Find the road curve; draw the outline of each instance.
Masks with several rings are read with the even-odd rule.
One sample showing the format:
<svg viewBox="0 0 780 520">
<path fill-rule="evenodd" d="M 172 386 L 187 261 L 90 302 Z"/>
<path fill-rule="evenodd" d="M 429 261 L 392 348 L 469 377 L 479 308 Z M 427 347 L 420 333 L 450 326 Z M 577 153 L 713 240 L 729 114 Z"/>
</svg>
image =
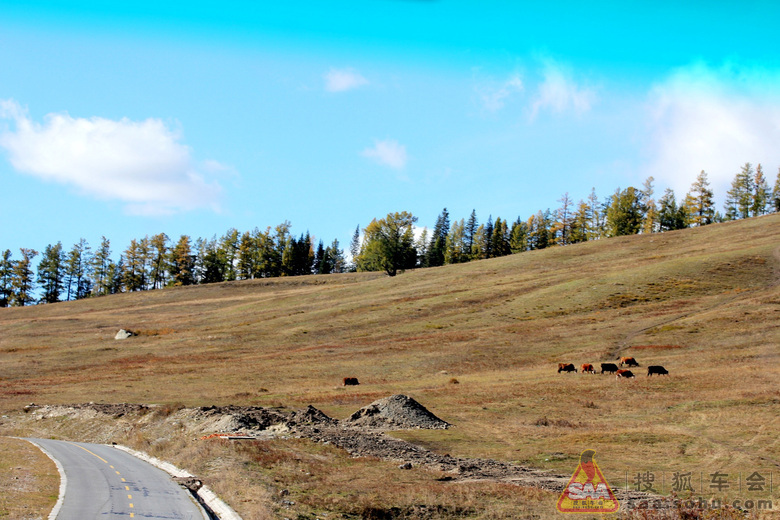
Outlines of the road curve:
<svg viewBox="0 0 780 520">
<path fill-rule="evenodd" d="M 56 520 L 89 520 L 93 519 L 132 518 L 176 520 L 209 520 L 188 492 L 172 481 L 168 474 L 159 469 L 124 452 L 105 445 L 38 439 L 27 439 L 43 448 L 63 466 L 67 482 L 64 498 Z"/>
</svg>

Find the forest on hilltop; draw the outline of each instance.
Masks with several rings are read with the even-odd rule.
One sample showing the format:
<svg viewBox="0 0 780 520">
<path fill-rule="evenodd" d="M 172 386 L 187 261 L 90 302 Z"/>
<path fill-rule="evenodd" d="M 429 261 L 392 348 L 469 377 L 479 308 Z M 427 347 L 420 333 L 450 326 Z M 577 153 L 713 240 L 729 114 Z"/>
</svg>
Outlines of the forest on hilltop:
<svg viewBox="0 0 780 520">
<path fill-rule="evenodd" d="M 445 207 L 430 232 L 426 228 L 415 238 L 416 217 L 407 211 L 392 213 L 383 218 L 373 220 L 363 229 L 358 225 L 350 243 L 348 259 L 336 239 L 327 246 L 320 240 L 315 247 L 309 231 L 297 237 L 291 233 L 291 224 L 286 221 L 274 227 L 242 232 L 231 228 L 223 236 L 194 240 L 185 234 L 174 241 L 164 233 L 132 240 L 116 261 L 112 260 L 111 241 L 104 236 L 94 251 L 83 237 L 67 253 L 61 243 L 45 246 L 35 273 L 32 262 L 40 253 L 30 248 L 20 248 L 20 258 L 15 259 L 8 248 L 0 256 L 0 307 L 59 302 L 120 293 L 235 280 L 357 271 L 385 271 L 390 277 L 406 269 L 466 262 L 610 237 L 643 233 L 656 233 L 780 212 L 780 169 L 771 190 L 760 164 L 755 168 L 747 162 L 735 176 L 726 197 L 723 213 L 716 211 L 713 193 L 704 170 L 699 174 L 684 198 L 678 203 L 673 191 L 667 188 L 659 199 L 654 198 L 653 177 L 648 178 L 641 188 L 627 187 L 599 201 L 594 188 L 588 197 L 575 203 L 567 192 L 558 201 L 560 205 L 556 210 L 539 211 L 526 219 L 518 218 L 512 222 L 498 217 L 480 223 L 474 210 L 467 219 L 452 220 Z"/>
</svg>

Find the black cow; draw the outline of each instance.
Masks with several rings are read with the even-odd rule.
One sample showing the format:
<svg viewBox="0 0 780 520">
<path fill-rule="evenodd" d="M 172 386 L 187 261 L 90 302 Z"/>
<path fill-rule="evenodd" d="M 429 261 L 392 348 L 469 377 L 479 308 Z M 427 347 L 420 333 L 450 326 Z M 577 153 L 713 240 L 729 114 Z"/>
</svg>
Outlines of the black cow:
<svg viewBox="0 0 780 520">
<path fill-rule="evenodd" d="M 563 372 L 573 372 L 577 373 L 577 369 L 575 368 L 574 364 L 559 363 L 558 368 L 558 373 Z"/>
<path fill-rule="evenodd" d="M 648 366 L 648 371 L 647 376 L 650 376 L 654 374 L 661 375 L 667 375 L 670 373 L 662 366 L 658 365 L 654 365 L 652 366 Z"/>
<path fill-rule="evenodd" d="M 343 379 L 343 385 L 346 386 L 350 386 L 359 385 L 359 383 L 358 378 L 354 377 L 346 377 L 344 378 Z"/>
<path fill-rule="evenodd" d="M 601 374 L 608 373 L 616 373 L 618 369 L 617 365 L 613 363 L 601 363 Z"/>
</svg>

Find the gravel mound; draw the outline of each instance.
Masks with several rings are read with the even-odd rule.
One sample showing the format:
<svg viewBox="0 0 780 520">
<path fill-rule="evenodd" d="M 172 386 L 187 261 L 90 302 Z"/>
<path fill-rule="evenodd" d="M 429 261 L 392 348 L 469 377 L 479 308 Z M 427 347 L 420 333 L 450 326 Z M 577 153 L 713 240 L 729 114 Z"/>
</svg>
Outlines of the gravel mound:
<svg viewBox="0 0 780 520">
<path fill-rule="evenodd" d="M 451 425 L 440 419 L 415 400 L 407 396 L 398 394 L 383 398 L 376 401 L 352 414 L 346 421 L 349 425 L 380 429 L 446 429 Z"/>
</svg>

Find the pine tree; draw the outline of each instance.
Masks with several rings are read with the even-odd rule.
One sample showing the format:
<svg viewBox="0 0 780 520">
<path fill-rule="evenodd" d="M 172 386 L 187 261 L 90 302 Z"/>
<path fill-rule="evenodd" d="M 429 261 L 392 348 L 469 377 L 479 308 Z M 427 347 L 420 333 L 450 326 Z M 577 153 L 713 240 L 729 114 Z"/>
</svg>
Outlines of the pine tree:
<svg viewBox="0 0 780 520">
<path fill-rule="evenodd" d="M 327 258 L 325 252 L 325 247 L 322 241 L 323 240 L 319 240 L 317 249 L 314 255 L 313 269 L 314 273 L 319 274 L 326 274 L 330 272 Z"/>
<path fill-rule="evenodd" d="M 12 284 L 13 278 L 13 262 L 11 259 L 12 255 L 10 250 L 5 250 L 0 257 L 0 308 L 8 307 L 10 305 L 13 292 Z"/>
<path fill-rule="evenodd" d="M 224 277 L 226 281 L 236 280 L 237 273 L 236 268 L 238 258 L 239 244 L 239 234 L 238 230 L 234 228 L 230 228 L 221 238 L 219 244 L 219 251 L 224 263 Z"/>
<path fill-rule="evenodd" d="M 551 230 L 552 224 L 550 216 L 550 211 L 549 209 L 544 212 L 540 211 L 530 217 L 528 221 L 528 249 L 531 250 L 543 249 L 548 247 L 553 243 Z"/>
<path fill-rule="evenodd" d="M 663 196 L 659 201 L 659 225 L 660 231 L 667 231 L 681 229 L 685 228 L 687 219 L 684 206 L 678 206 L 672 189 L 667 188 Z"/>
<path fill-rule="evenodd" d="M 494 228 L 494 224 L 492 219 L 492 215 L 490 215 L 484 227 L 484 234 L 483 245 L 484 249 L 482 258 L 493 258 L 492 243 L 492 239 Z"/>
<path fill-rule="evenodd" d="M 751 163 L 746 163 L 742 168 L 740 172 L 736 174 L 731 186 L 731 190 L 728 190 L 725 205 L 725 218 L 728 220 L 740 219 L 749 217 L 753 205 L 754 191 L 753 187 L 754 173 Z"/>
<path fill-rule="evenodd" d="M 259 257 L 259 263 L 258 270 L 259 276 L 264 278 L 281 276 L 282 253 L 283 248 L 276 244 L 277 233 L 272 233 L 271 227 L 267 227 L 265 231 L 259 234 L 256 239 L 258 241 Z"/>
<path fill-rule="evenodd" d="M 330 260 L 331 270 L 332 273 L 342 273 L 346 271 L 346 263 L 343 252 L 337 239 L 334 239 L 330 246 L 325 250 Z"/>
<path fill-rule="evenodd" d="M 753 183 L 753 198 L 751 208 L 751 212 L 753 216 L 759 216 L 765 214 L 767 211 L 767 206 L 771 197 L 769 185 L 763 173 L 761 164 L 758 164 L 756 169 L 755 176 Z"/>
<path fill-rule="evenodd" d="M 427 266 L 434 267 L 444 265 L 445 261 L 445 254 L 447 238 L 450 230 L 450 226 L 449 213 L 445 207 L 437 219 L 431 237 L 431 243 L 428 250 Z"/>
<path fill-rule="evenodd" d="M 91 250 L 86 240 L 82 237 L 72 248 L 67 255 L 65 271 L 65 285 L 67 292 L 67 300 L 87 298 L 91 291 L 90 273 L 91 257 Z"/>
<path fill-rule="evenodd" d="M 188 235 L 181 235 L 180 239 L 170 251 L 168 257 L 167 269 L 170 276 L 170 285 L 179 286 L 191 285 L 195 283 L 194 270 L 196 259 L 191 250 L 190 239 Z"/>
<path fill-rule="evenodd" d="M 139 242 L 135 239 L 131 239 L 130 244 L 123 254 L 124 260 L 123 264 L 124 276 L 123 275 L 125 289 L 129 292 L 139 291 L 144 289 L 145 279 L 145 256 Z"/>
<path fill-rule="evenodd" d="M 110 294 L 110 287 L 112 282 L 109 278 L 109 268 L 111 261 L 110 241 L 104 235 L 101 241 L 101 245 L 95 252 L 91 259 L 92 289 L 92 295 L 99 296 Z"/>
<path fill-rule="evenodd" d="M 588 202 L 590 209 L 591 221 L 588 227 L 588 240 L 594 240 L 603 237 L 605 233 L 605 216 L 606 212 L 602 209 L 606 206 L 600 203 L 594 187 L 591 192 L 588 198 Z"/>
<path fill-rule="evenodd" d="M 11 285 L 12 289 L 11 304 L 15 306 L 24 306 L 34 301 L 33 291 L 35 287 L 33 276 L 33 271 L 31 265 L 33 258 L 38 255 L 37 251 L 25 248 L 20 248 L 21 259 L 13 263 L 13 272 Z"/>
<path fill-rule="evenodd" d="M 153 289 L 161 288 L 167 286 L 167 269 L 166 264 L 169 253 L 169 237 L 163 233 L 150 237 L 150 257 L 151 263 L 150 276 Z"/>
<path fill-rule="evenodd" d="M 611 197 L 610 205 L 607 211 L 606 222 L 608 236 L 619 236 L 636 234 L 640 231 L 643 219 L 644 211 L 641 192 L 632 187 L 629 187 L 624 190 L 617 190 L 615 194 Z"/>
<path fill-rule="evenodd" d="M 655 199 L 653 199 L 654 189 L 653 185 L 654 177 L 650 176 L 644 182 L 642 190 L 640 190 L 643 203 L 642 207 L 643 211 L 643 217 L 641 232 L 647 234 L 656 232 L 658 227 L 658 210 Z"/>
<path fill-rule="evenodd" d="M 357 270 L 357 258 L 360 252 L 360 225 L 358 224 L 352 237 L 349 250 L 350 251 L 351 259 L 349 270 L 353 272 Z"/>
<path fill-rule="evenodd" d="M 200 272 L 200 283 L 217 283 L 225 281 L 226 269 L 227 269 L 224 256 L 219 246 L 219 242 L 215 234 L 211 239 L 205 241 L 202 245 L 202 252 L 199 253 L 203 258 L 198 260 L 201 265 Z"/>
<path fill-rule="evenodd" d="M 237 264 L 236 273 L 237 279 L 241 280 L 252 279 L 255 271 L 256 257 L 256 243 L 251 233 L 248 231 L 242 233 L 239 242 L 237 257 Z"/>
<path fill-rule="evenodd" d="M 706 172 L 702 170 L 691 187 L 685 199 L 684 203 L 685 211 L 688 216 L 688 225 L 693 226 L 701 226 L 713 223 L 715 214 L 714 193 L 710 188 Z"/>
<path fill-rule="evenodd" d="M 571 241 L 570 237 L 571 231 L 572 207 L 573 203 L 567 191 L 558 201 L 562 204 L 556 212 L 557 220 L 553 223 L 552 231 L 555 241 L 559 245 L 568 245 Z"/>
<path fill-rule="evenodd" d="M 119 261 L 116 263 L 109 259 L 109 263 L 107 269 L 107 294 L 117 294 L 122 292 L 123 286 L 124 260 L 123 256 L 120 256 Z"/>
<path fill-rule="evenodd" d="M 780 168 L 778 168 L 778 172 L 777 176 L 771 195 L 770 205 L 771 211 L 776 212 L 780 212 Z"/>
<path fill-rule="evenodd" d="M 477 229 L 473 237 L 470 259 L 473 260 L 477 260 L 486 258 L 486 252 L 490 247 L 486 244 L 489 242 L 489 238 L 486 233 L 485 224 L 480 224 Z"/>
<path fill-rule="evenodd" d="M 418 238 L 415 243 L 415 247 L 418 253 L 418 260 L 419 262 L 418 267 L 424 268 L 428 267 L 428 253 L 430 244 L 429 239 L 429 234 L 426 226 L 421 232 Z"/>
<path fill-rule="evenodd" d="M 465 231 L 464 233 L 465 224 L 463 218 L 462 220 L 453 222 L 447 235 L 444 259 L 446 264 L 451 264 L 464 262 L 468 260 L 468 257 L 464 255 L 465 243 Z"/>
<path fill-rule="evenodd" d="M 473 209 L 469 218 L 466 222 L 464 226 L 464 243 L 466 250 L 470 253 L 472 249 L 474 242 L 474 238 L 478 228 L 478 222 L 475 209 Z"/>
<path fill-rule="evenodd" d="M 528 229 L 527 224 L 518 217 L 516 221 L 513 224 L 510 234 L 510 249 L 512 254 L 523 252 L 527 250 L 528 246 L 527 237 L 528 239 Z"/>
<path fill-rule="evenodd" d="M 45 249 L 38 267 L 38 277 L 37 281 L 43 292 L 40 301 L 44 303 L 55 303 L 59 301 L 64 288 L 65 260 L 61 242 L 58 242 L 55 246 L 49 245 Z"/>
<path fill-rule="evenodd" d="M 291 236 L 287 236 L 281 258 L 281 276 L 292 276 L 294 273 L 294 260 L 295 250 L 297 246 L 297 240 Z"/>
<path fill-rule="evenodd" d="M 590 232 L 590 228 L 592 220 L 591 208 L 590 204 L 582 200 L 581 200 L 575 213 L 572 219 L 571 232 L 570 239 L 571 243 L 586 242 L 589 238 Z"/>
<path fill-rule="evenodd" d="M 499 257 L 511 254 L 511 250 L 509 242 L 509 233 L 506 220 L 502 220 L 499 216 L 496 220 L 491 241 L 491 249 L 494 257 Z"/>
</svg>

